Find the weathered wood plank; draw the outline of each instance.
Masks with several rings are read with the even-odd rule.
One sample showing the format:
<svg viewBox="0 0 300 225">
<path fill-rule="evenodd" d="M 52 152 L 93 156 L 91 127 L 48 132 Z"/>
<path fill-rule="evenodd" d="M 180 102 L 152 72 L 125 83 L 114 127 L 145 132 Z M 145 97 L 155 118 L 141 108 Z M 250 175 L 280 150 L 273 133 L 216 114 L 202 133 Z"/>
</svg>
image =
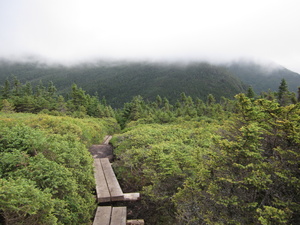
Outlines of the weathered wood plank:
<svg viewBox="0 0 300 225">
<path fill-rule="evenodd" d="M 112 208 L 111 206 L 103 206 L 101 207 L 97 207 L 97 209 L 93 223 L 93 225 L 110 225 L 111 218 Z"/>
<path fill-rule="evenodd" d="M 107 184 L 111 197 L 111 201 L 119 201 L 124 199 L 124 196 L 121 188 L 113 170 L 109 161 L 107 158 L 101 158 L 100 160 L 105 176 Z"/>
<path fill-rule="evenodd" d="M 111 200 L 110 192 L 107 186 L 107 184 L 103 169 L 99 159 L 94 159 L 94 166 L 95 168 L 94 175 L 96 183 L 97 201 L 100 202 L 110 202 Z"/>
<path fill-rule="evenodd" d="M 106 145 L 108 145 L 110 141 L 112 138 L 112 136 L 110 135 L 106 135 L 108 136 L 105 136 L 103 144 Z"/>
<path fill-rule="evenodd" d="M 136 201 L 140 199 L 140 193 L 122 193 L 124 194 L 124 198 L 123 201 Z"/>
<path fill-rule="evenodd" d="M 127 209 L 126 207 L 113 207 L 111 217 L 111 221 L 110 225 L 126 225 Z"/>
<path fill-rule="evenodd" d="M 144 225 L 144 220 L 142 219 L 138 219 L 134 220 L 127 220 L 126 225 Z"/>
</svg>

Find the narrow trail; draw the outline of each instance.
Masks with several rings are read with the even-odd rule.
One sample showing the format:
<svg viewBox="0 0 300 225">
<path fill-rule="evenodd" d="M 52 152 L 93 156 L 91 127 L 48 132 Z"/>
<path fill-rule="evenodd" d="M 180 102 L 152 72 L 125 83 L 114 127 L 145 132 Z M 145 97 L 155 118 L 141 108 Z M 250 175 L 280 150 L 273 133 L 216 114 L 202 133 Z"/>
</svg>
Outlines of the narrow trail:
<svg viewBox="0 0 300 225">
<path fill-rule="evenodd" d="M 113 148 L 109 143 L 110 139 L 111 141 L 112 136 L 108 135 L 104 138 L 104 139 L 103 143 L 99 145 L 92 145 L 89 149 L 90 152 L 94 159 L 95 158 L 108 158 L 111 163 L 113 160 Z"/>
<path fill-rule="evenodd" d="M 113 147 L 109 143 L 112 137 L 113 136 L 106 136 L 103 143 L 99 145 L 92 145 L 89 150 L 94 159 L 95 174 L 96 188 L 96 196 L 98 204 L 93 223 L 93 225 L 144 225 L 144 219 L 127 219 L 128 215 L 132 214 L 131 210 L 128 210 L 124 202 L 128 202 L 127 206 L 131 202 L 136 201 L 140 199 L 140 193 L 124 193 L 116 177 L 110 162 L 114 161 L 113 160 Z M 116 204 L 116 202 L 121 202 L 122 206 Z"/>
</svg>

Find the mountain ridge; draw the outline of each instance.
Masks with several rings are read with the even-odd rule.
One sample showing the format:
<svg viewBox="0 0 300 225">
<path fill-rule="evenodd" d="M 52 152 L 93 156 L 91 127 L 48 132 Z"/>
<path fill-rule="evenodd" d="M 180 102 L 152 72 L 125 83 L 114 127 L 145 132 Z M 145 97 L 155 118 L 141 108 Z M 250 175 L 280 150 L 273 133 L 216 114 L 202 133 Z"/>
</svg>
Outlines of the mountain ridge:
<svg viewBox="0 0 300 225">
<path fill-rule="evenodd" d="M 24 62 L 15 62 L 1 59 L 0 62 L 0 85 L 3 85 L 6 78 L 16 76 L 22 83 L 31 82 L 36 86 L 41 81 L 45 84 L 51 80 L 57 88 L 60 94 L 64 94 L 68 93 L 72 83 L 76 83 L 90 94 L 98 93 L 100 97 L 104 96 L 111 105 L 115 107 L 120 107 L 126 102 L 130 101 L 133 96 L 140 95 L 146 99 L 153 100 L 158 94 L 162 97 L 167 97 L 171 102 L 178 98 L 182 92 L 194 98 L 198 97 L 205 101 L 208 94 L 213 94 L 218 101 L 222 96 L 232 98 L 235 94 L 246 91 L 248 86 L 252 86 L 256 93 L 270 89 L 276 91 L 282 78 L 286 78 L 288 85 L 292 87 L 291 90 L 295 92 L 298 84 L 300 87 L 300 75 L 284 68 L 278 66 L 278 72 L 273 76 L 272 74 L 275 70 L 267 76 L 262 72 L 264 67 L 254 63 L 233 63 L 224 65 L 215 65 L 205 62 L 161 62 L 139 61 L 95 61 L 74 65 L 67 66 L 62 64 L 49 64 L 35 60 Z"/>
</svg>

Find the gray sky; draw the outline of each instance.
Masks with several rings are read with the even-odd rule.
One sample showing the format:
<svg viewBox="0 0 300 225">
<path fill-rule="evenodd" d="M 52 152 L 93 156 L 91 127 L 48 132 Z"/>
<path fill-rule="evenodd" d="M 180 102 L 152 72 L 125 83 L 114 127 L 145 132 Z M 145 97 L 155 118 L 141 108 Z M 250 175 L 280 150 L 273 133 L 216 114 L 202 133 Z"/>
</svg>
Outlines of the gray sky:
<svg viewBox="0 0 300 225">
<path fill-rule="evenodd" d="M 35 55 L 45 57 L 50 60 L 68 62 L 89 60 L 94 58 L 158 60 L 164 59 L 179 60 L 210 60 L 216 62 L 225 61 L 242 57 L 269 60 L 273 61 L 296 72 L 300 73 L 300 0 L 294 0 L 183 0 L 25 0 L 0 0 L 0 57 L 19 57 L 27 55 Z"/>
</svg>

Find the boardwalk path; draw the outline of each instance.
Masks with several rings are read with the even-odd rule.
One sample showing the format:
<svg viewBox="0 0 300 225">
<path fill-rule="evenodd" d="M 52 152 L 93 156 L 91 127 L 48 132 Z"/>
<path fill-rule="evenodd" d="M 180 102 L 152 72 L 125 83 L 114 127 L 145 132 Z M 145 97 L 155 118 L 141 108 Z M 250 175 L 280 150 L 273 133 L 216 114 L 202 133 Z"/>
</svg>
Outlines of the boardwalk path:
<svg viewBox="0 0 300 225">
<path fill-rule="evenodd" d="M 93 158 L 108 158 L 111 163 L 113 159 L 113 149 L 111 145 L 109 145 L 109 141 L 111 140 L 112 136 L 106 136 L 103 143 L 99 145 L 92 145 L 89 149 L 90 153 L 92 154 Z"/>
<path fill-rule="evenodd" d="M 109 142 L 113 136 L 106 136 L 103 143 L 100 145 L 92 145 L 89 150 L 92 155 L 94 159 L 95 171 L 95 175 L 97 196 L 97 200 L 99 204 L 107 202 L 120 201 L 137 201 L 140 197 L 140 193 L 123 193 L 116 178 L 112 168 L 109 162 L 113 160 L 113 149 Z M 144 224 L 144 220 L 127 220 L 127 207 L 98 206 L 94 220 L 93 225 L 123 225 Z"/>
</svg>

